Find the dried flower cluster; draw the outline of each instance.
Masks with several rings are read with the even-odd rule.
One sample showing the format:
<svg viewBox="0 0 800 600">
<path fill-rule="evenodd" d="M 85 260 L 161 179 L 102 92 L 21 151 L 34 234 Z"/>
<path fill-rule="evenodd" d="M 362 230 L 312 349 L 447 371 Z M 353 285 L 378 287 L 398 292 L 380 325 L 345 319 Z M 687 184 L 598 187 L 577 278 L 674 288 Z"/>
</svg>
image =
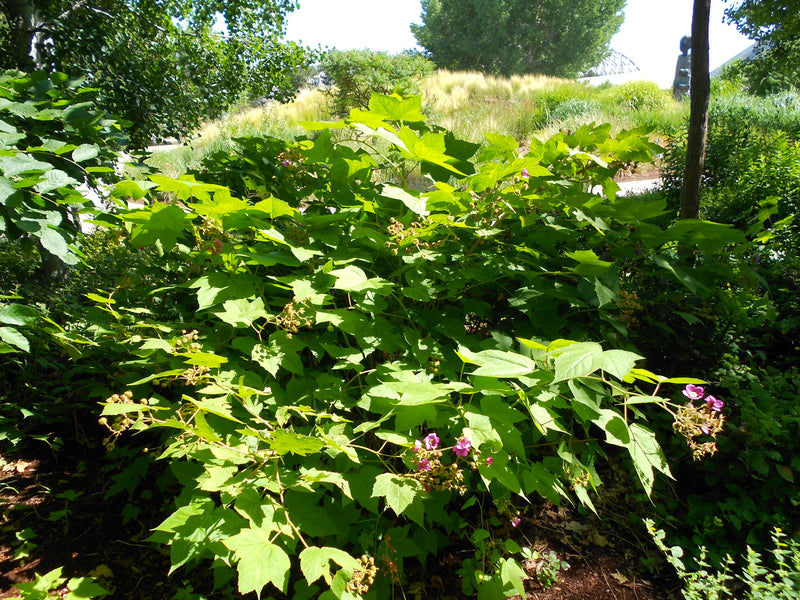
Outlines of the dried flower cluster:
<svg viewBox="0 0 800 600">
<path fill-rule="evenodd" d="M 392 249 L 392 254 L 397 255 L 399 246 L 401 246 L 403 241 L 412 238 L 414 246 L 408 245 L 405 251 L 409 252 L 413 250 L 441 248 L 447 241 L 443 238 L 432 241 L 424 241 L 419 238 L 420 229 L 424 228 L 428 223 L 420 221 L 415 221 L 410 224 L 407 230 L 402 222 L 398 221 L 392 217 L 388 226 L 387 231 L 393 238 L 385 242 L 385 246 Z"/>
<path fill-rule="evenodd" d="M 301 327 L 311 327 L 314 323 L 313 317 L 306 315 L 306 309 L 298 298 L 294 297 L 284 308 L 276 319 L 277 325 L 281 328 L 290 333 L 297 333 Z"/>
<path fill-rule="evenodd" d="M 464 474 L 457 461 L 449 464 L 442 463 L 443 452 L 439 449 L 440 439 L 436 433 L 430 433 L 421 441 L 417 439 L 412 450 L 415 454 L 416 466 L 417 470 L 411 476 L 422 483 L 426 490 L 442 491 L 447 490 L 456 491 L 462 495 L 467 491 L 464 481 Z M 452 449 L 457 457 L 465 457 L 471 452 L 471 441 L 463 436 Z"/>
<path fill-rule="evenodd" d="M 687 439 L 687 444 L 693 453 L 693 457 L 696 461 L 707 455 L 713 455 L 717 449 L 715 437 L 724 429 L 725 417 L 720 413 L 725 403 L 711 395 L 706 396 L 704 387 L 688 384 L 681 393 L 690 401 L 686 404 L 679 407 L 674 417 L 673 428 Z M 696 406 L 694 402 L 702 402 Z M 709 436 L 713 440 L 707 440 Z"/>
</svg>

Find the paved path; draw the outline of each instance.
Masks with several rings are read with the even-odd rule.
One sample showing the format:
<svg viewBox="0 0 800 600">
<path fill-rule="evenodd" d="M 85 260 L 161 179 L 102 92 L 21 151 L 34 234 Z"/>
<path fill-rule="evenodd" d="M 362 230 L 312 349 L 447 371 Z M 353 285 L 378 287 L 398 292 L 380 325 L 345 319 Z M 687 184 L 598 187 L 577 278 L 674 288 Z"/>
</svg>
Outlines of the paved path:
<svg viewBox="0 0 800 600">
<path fill-rule="evenodd" d="M 660 187 L 662 183 L 662 179 L 658 178 L 648 179 L 617 182 L 620 188 L 620 195 L 625 196 L 639 194 L 645 192 L 654 190 Z M 592 189 L 592 193 L 600 195 L 602 192 L 602 187 L 598 185 Z"/>
</svg>

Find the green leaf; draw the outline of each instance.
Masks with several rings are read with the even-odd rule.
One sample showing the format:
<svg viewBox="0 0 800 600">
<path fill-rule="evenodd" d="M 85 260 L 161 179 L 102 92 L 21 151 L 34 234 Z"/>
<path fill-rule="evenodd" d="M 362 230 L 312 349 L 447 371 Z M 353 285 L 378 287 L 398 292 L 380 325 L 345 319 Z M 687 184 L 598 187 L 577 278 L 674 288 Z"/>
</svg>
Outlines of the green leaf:
<svg viewBox="0 0 800 600">
<path fill-rule="evenodd" d="M 5 204 L 8 199 L 19 191 L 18 188 L 16 188 L 11 180 L 5 177 L 0 177 L 0 204 Z"/>
<path fill-rule="evenodd" d="M 150 175 L 149 178 L 156 184 L 159 191 L 174 192 L 180 199 L 185 201 L 192 197 L 205 201 L 210 200 L 210 192 L 214 193 L 224 191 L 230 195 L 229 190 L 223 186 L 208 183 L 198 182 L 190 175 L 185 175 L 178 179 L 160 175 Z"/>
<path fill-rule="evenodd" d="M 379 294 L 385 295 L 390 293 L 394 286 L 392 282 L 379 278 L 368 278 L 365 272 L 357 266 L 349 265 L 347 267 L 330 271 L 330 275 L 336 277 L 336 282 L 333 286 L 333 288 L 351 292 L 374 291 Z"/>
<path fill-rule="evenodd" d="M 0 327 L 0 340 L 4 341 L 4 342 L 25 352 L 30 352 L 30 344 L 26 337 L 20 333 L 17 329 L 10 327 Z"/>
<path fill-rule="evenodd" d="M 628 429 L 631 439 L 628 449 L 638 476 L 648 496 L 652 493 L 655 469 L 672 478 L 667 461 L 657 441 L 654 433 L 637 423 L 632 423 Z"/>
<path fill-rule="evenodd" d="M 131 233 L 131 242 L 138 246 L 148 246 L 160 241 L 165 251 L 176 247 L 178 238 L 183 235 L 184 228 L 192 218 L 179 207 L 171 204 L 155 204 L 144 209 L 136 210 L 122 215 L 123 219 L 133 225 Z"/>
<path fill-rule="evenodd" d="M 324 441 L 318 438 L 302 435 L 294 432 L 282 430 L 276 430 L 271 435 L 268 441 L 271 450 L 279 455 L 284 455 L 290 453 L 301 456 L 305 456 L 318 453 L 326 445 Z"/>
<path fill-rule="evenodd" d="M 558 382 L 585 376 L 600 368 L 600 358 L 603 352 L 602 348 L 599 344 L 591 342 L 586 342 L 571 345 L 564 349 L 554 360 L 554 381 Z"/>
<path fill-rule="evenodd" d="M 427 208 L 427 197 L 414 195 L 402 188 L 388 184 L 384 184 L 381 190 L 381 195 L 390 198 L 401 201 L 406 207 L 414 213 L 421 216 L 427 216 L 430 214 Z"/>
<path fill-rule="evenodd" d="M 526 598 L 526 593 L 523 581 L 528 578 L 526 572 L 516 560 L 512 559 L 502 559 L 502 564 L 500 570 L 500 574 L 501 580 L 504 585 L 504 592 L 512 592 Z"/>
<path fill-rule="evenodd" d="M 146 195 L 146 190 L 157 186 L 155 183 L 147 181 L 142 181 L 124 180 L 115 185 L 110 194 L 112 197 L 129 199 L 134 201 L 140 199 Z"/>
<path fill-rule="evenodd" d="M 232 414 L 232 408 L 230 399 L 226 396 L 207 398 L 195 399 L 185 395 L 184 394 L 183 399 L 191 402 L 197 406 L 200 410 L 213 414 L 227 420 L 242 424 L 242 422 Z"/>
<path fill-rule="evenodd" d="M 696 293 L 701 290 L 708 290 L 708 288 L 698 279 L 688 273 L 680 267 L 674 265 L 666 258 L 657 254 L 653 254 L 651 258 L 656 265 L 672 273 L 678 281 L 694 293 Z"/>
<path fill-rule="evenodd" d="M 581 251 L 568 252 L 564 255 L 580 263 L 574 269 L 575 273 L 588 276 L 599 276 L 606 272 L 614 263 L 601 260 L 592 250 L 579 250 Z"/>
<path fill-rule="evenodd" d="M 486 350 L 475 353 L 464 347 L 459 347 L 457 354 L 466 363 L 479 365 L 478 369 L 472 372 L 472 375 L 498 378 L 503 377 L 515 377 L 529 375 L 537 370 L 537 365 L 533 360 L 521 354 L 509 351 L 491 350 Z"/>
<path fill-rule="evenodd" d="M 361 563 L 346 552 L 338 548 L 309 546 L 300 553 L 300 562 L 301 570 L 308 584 L 312 584 L 322 576 L 329 586 L 331 582 L 331 574 L 330 561 L 336 562 L 342 568 L 349 579 L 354 571 L 361 567 Z"/>
<path fill-rule="evenodd" d="M 58 169 L 53 169 L 48 171 L 44 175 L 44 179 L 35 185 L 34 189 L 38 192 L 43 194 L 55 190 L 59 188 L 72 187 L 79 185 L 80 182 Z"/>
<path fill-rule="evenodd" d="M 417 95 L 405 98 L 395 95 L 390 96 L 378 94 L 373 94 L 369 102 L 369 107 L 370 111 L 387 120 L 396 121 L 421 122 L 425 120 L 421 107 L 422 97 Z"/>
<path fill-rule="evenodd" d="M 77 264 L 78 260 L 70 251 L 67 240 L 64 233 L 60 230 L 54 227 L 47 227 L 42 229 L 39 235 L 40 242 L 43 247 L 52 254 L 60 259 L 67 264 Z"/>
<path fill-rule="evenodd" d="M 424 493 L 424 489 L 418 481 L 389 473 L 383 473 L 376 478 L 372 493 L 372 497 L 385 497 L 387 504 L 398 516 L 406 510 L 418 496 Z"/>
<path fill-rule="evenodd" d="M 25 153 L 18 152 L 10 156 L 0 156 L 0 173 L 4 174 L 6 177 L 10 177 L 27 173 L 39 173 L 48 171 L 54 168 L 52 164 L 37 160 Z"/>
<path fill-rule="evenodd" d="M 291 562 L 287 553 L 281 548 L 270 541 L 274 535 L 271 531 L 252 527 L 243 530 L 238 534 L 223 541 L 224 545 L 234 553 L 237 560 L 238 584 L 239 593 L 245 594 L 254 591 L 259 598 L 263 588 L 270 583 L 285 594 L 287 590 Z"/>
<path fill-rule="evenodd" d="M 108 595 L 112 593 L 96 582 L 90 577 L 71 578 L 67 585 L 69 592 L 64 596 L 64 600 L 87 600 Z"/>
<path fill-rule="evenodd" d="M 446 402 L 454 391 L 461 389 L 466 385 L 457 382 L 449 383 L 435 383 L 428 380 L 422 381 L 402 381 L 394 382 L 390 381 L 372 388 L 366 393 L 372 397 L 388 398 L 393 404 L 400 406 L 419 406 Z"/>
<path fill-rule="evenodd" d="M 165 410 L 165 407 L 155 407 L 138 403 L 118 403 L 100 403 L 103 407 L 101 415 L 106 416 L 113 416 L 125 414 L 146 412 L 154 410 Z"/>
<path fill-rule="evenodd" d="M 257 203 L 252 207 L 253 209 L 264 213 L 273 219 L 283 216 L 295 216 L 301 214 L 286 202 L 272 196 Z"/>
<path fill-rule="evenodd" d="M 643 357 L 631 352 L 620 350 L 607 350 L 602 353 L 598 360 L 598 364 L 600 369 L 612 375 L 622 381 L 634 368 L 636 361 L 644 359 Z"/>
<path fill-rule="evenodd" d="M 78 163 L 95 158 L 99 155 L 100 149 L 97 144 L 83 144 L 72 151 L 72 159 Z"/>
<path fill-rule="evenodd" d="M 11 304 L 0 308 L 0 322 L 8 325 L 25 326 L 29 325 L 36 321 L 42 315 L 39 311 L 31 307 L 18 304 Z"/>
<path fill-rule="evenodd" d="M 223 310 L 213 313 L 221 320 L 237 328 L 250 327 L 256 320 L 268 317 L 262 298 L 256 298 L 252 301 L 242 297 L 241 299 L 227 300 L 223 303 Z"/>
<path fill-rule="evenodd" d="M 406 150 L 401 149 L 401 153 L 407 158 L 430 163 L 444 168 L 463 177 L 464 173 L 451 164 L 455 160 L 446 153 L 446 145 L 444 133 L 425 133 L 421 138 L 413 129 L 403 126 L 398 133 L 399 137 L 405 145 Z"/>
<path fill-rule="evenodd" d="M 251 351 L 251 358 L 275 378 L 280 368 L 300 376 L 303 372 L 304 366 L 298 352 L 304 348 L 304 344 L 290 336 L 282 330 L 271 334 L 268 344 L 256 344 Z"/>
</svg>

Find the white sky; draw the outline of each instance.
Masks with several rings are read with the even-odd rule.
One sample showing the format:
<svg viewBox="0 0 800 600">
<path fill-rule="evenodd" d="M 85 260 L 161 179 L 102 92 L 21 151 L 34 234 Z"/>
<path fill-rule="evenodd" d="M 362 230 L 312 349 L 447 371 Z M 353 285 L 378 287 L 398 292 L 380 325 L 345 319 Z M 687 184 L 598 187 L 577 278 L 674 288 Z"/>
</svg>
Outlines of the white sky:
<svg viewBox="0 0 800 600">
<path fill-rule="evenodd" d="M 368 49 L 393 53 L 416 47 L 416 41 L 409 28 L 411 22 L 420 22 L 421 7 L 419 0 L 300 0 L 300 8 L 288 16 L 287 40 L 302 41 L 304 45 L 346 49 Z M 693 0 L 628 0 L 625 10 L 625 20 L 618 34 L 613 38 L 611 46 L 631 59 L 640 69 L 639 78 L 652 80 L 664 87 L 671 87 L 681 36 L 690 34 Z M 751 42 L 730 25 L 723 24 L 723 11 L 730 2 L 723 0 L 711 0 L 710 47 L 710 66 L 712 70 L 749 46 Z"/>
</svg>

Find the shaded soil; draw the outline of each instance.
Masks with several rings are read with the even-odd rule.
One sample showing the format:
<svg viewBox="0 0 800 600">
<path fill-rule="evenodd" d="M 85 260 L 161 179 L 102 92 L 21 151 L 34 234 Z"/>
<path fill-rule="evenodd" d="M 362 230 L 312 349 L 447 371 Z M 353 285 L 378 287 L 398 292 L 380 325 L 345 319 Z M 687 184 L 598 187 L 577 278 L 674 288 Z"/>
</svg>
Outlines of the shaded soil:
<svg viewBox="0 0 800 600">
<path fill-rule="evenodd" d="M 181 570 L 170 576 L 168 550 L 145 541 L 153 527 L 162 521 L 174 491 L 153 466 L 139 473 L 143 478 L 132 503 L 124 486 L 135 482 L 119 475 L 100 444 L 76 446 L 55 453 L 44 444 L 0 456 L 0 598 L 15 597 L 13 586 L 62 566 L 64 578 L 91 576 L 113 592 L 108 598 L 124 600 L 199 599 L 199 593 L 207 600 L 221 600 L 232 596 L 213 590 L 213 580 L 207 569 Z M 523 564 L 531 578 L 527 583 L 527 600 L 677 600 L 680 596 L 675 580 L 642 573 L 643 558 L 650 553 L 645 544 L 619 524 L 619 519 L 580 515 L 569 509 L 544 502 L 528 508 L 514 534 L 520 544 L 534 549 L 537 554 Z M 454 573 L 458 560 L 443 554 L 434 573 L 408 573 L 412 580 L 406 588 L 406 597 L 421 600 L 466 598 Z M 566 570 L 551 567 L 553 559 L 570 563 Z M 19 538 L 32 531 L 36 534 L 27 547 Z M 613 500 L 605 504 L 605 509 L 625 514 L 623 508 L 615 509 Z"/>
</svg>

